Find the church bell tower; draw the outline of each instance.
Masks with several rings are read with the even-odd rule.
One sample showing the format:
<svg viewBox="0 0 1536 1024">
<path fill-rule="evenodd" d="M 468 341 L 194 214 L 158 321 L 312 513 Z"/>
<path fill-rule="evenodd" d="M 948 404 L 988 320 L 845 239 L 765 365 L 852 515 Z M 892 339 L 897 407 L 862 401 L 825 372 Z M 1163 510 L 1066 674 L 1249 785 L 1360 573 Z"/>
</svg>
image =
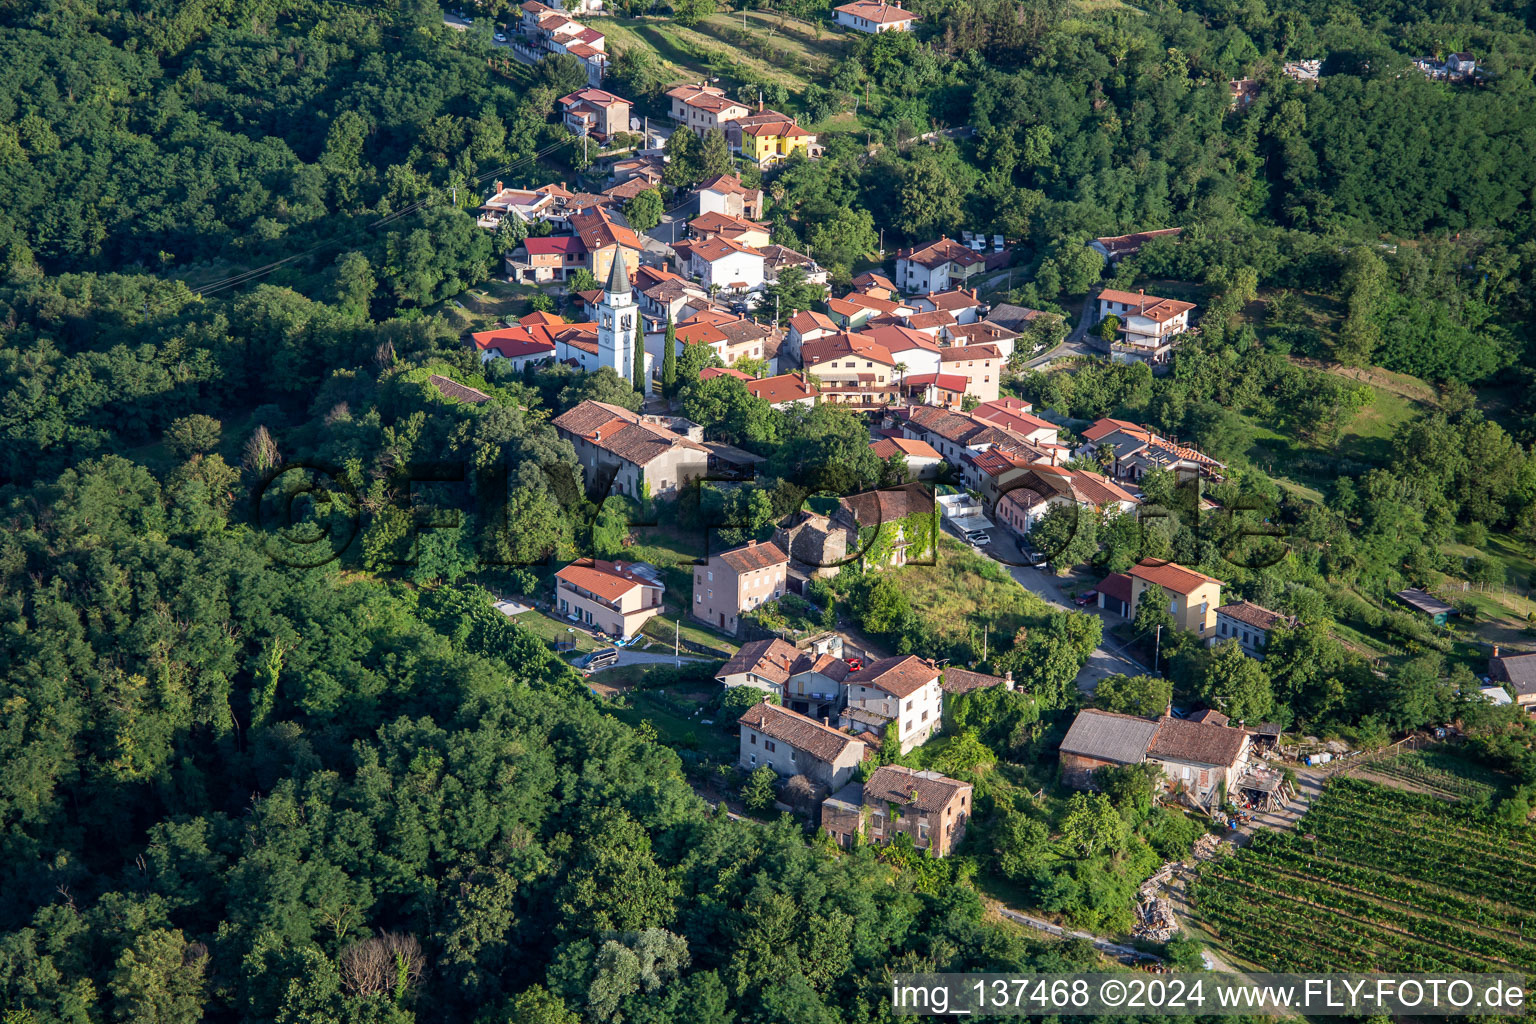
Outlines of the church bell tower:
<svg viewBox="0 0 1536 1024">
<path fill-rule="evenodd" d="M 638 314 L 633 298 L 621 247 L 616 247 L 611 268 L 599 309 L 598 342 L 599 366 L 610 366 L 626 381 L 632 379 L 635 358 L 644 359 L 644 352 L 635 352 L 635 331 Z"/>
</svg>

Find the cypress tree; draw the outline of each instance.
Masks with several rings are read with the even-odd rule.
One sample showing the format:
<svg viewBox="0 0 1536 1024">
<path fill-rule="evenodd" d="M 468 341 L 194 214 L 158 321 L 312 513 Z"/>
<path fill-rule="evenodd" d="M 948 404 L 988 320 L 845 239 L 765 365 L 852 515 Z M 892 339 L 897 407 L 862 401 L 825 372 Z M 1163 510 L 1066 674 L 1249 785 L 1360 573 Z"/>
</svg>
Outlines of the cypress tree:
<svg viewBox="0 0 1536 1024">
<path fill-rule="evenodd" d="M 665 329 L 663 346 L 662 379 L 663 392 L 670 398 L 676 383 L 677 373 L 675 346 L 675 327 L 670 312 Z"/>
<path fill-rule="evenodd" d="M 637 393 L 645 395 L 647 384 L 645 366 L 644 328 L 644 317 L 636 316 L 632 376 L 632 385 Z"/>
</svg>

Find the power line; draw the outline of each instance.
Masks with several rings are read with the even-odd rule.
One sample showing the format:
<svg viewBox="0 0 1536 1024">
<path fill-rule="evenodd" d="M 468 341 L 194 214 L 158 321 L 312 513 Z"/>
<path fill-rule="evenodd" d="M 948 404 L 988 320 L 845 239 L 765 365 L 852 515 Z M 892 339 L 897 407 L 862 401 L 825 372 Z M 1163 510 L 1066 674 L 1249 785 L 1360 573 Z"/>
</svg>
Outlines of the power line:
<svg viewBox="0 0 1536 1024">
<path fill-rule="evenodd" d="M 286 265 L 338 244 L 345 244 L 361 236 L 355 236 L 343 243 L 333 238 L 316 244 L 302 251 L 253 269 L 190 289 L 199 295 L 204 296 L 242 285 L 265 276 Z M 500 175 L 535 162 L 573 141 L 575 137 L 571 136 L 534 153 L 529 157 L 506 164 L 475 176 L 470 180 L 475 186 Z M 441 193 L 434 193 L 380 217 L 363 228 L 363 233 L 370 232 L 435 204 L 441 197 Z"/>
</svg>

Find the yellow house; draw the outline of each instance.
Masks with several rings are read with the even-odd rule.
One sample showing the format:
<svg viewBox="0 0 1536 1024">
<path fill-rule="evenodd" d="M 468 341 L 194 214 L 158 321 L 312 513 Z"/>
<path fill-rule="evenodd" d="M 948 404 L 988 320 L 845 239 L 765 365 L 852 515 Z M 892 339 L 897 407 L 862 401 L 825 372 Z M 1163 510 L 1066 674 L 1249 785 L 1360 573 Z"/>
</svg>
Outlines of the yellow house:
<svg viewBox="0 0 1536 1024">
<path fill-rule="evenodd" d="M 783 160 L 798 152 L 809 155 L 810 148 L 816 143 L 816 136 L 798 125 L 793 118 L 775 111 L 761 111 L 756 114 L 736 120 L 733 125 L 741 130 L 741 154 L 762 166 L 768 166 Z"/>
<path fill-rule="evenodd" d="M 1194 633 L 1202 638 L 1209 638 L 1215 634 L 1217 623 L 1216 609 L 1221 605 L 1221 581 L 1178 564 L 1151 559 L 1145 559 L 1123 574 L 1112 574 L 1099 585 L 1099 606 L 1128 618 L 1134 617 L 1142 595 L 1151 586 L 1161 586 L 1170 598 L 1170 612 L 1177 628 Z"/>
</svg>

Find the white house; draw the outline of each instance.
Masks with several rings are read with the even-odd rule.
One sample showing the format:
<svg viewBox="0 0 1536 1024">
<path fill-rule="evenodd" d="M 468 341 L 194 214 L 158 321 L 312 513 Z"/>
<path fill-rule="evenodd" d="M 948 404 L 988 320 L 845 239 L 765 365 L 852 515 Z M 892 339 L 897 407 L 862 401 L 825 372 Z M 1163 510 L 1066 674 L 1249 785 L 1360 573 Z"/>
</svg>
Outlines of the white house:
<svg viewBox="0 0 1536 1024">
<path fill-rule="evenodd" d="M 835 24 L 864 33 L 875 34 L 891 31 L 909 31 L 914 23 L 921 20 L 902 6 L 902 0 L 895 0 L 891 3 L 858 1 L 833 8 Z"/>
<path fill-rule="evenodd" d="M 1144 290 L 1135 294 L 1106 288 L 1098 295 L 1098 317 L 1100 321 L 1111 315 L 1119 317 L 1121 321 L 1116 340 L 1112 345 L 1112 356 L 1119 361 L 1133 360 L 1154 363 L 1165 362 L 1172 348 L 1174 338 L 1189 329 L 1189 314 L 1196 308 L 1194 303 L 1145 295 Z"/>
<path fill-rule="evenodd" d="M 937 241 L 924 246 L 897 250 L 896 282 L 903 292 L 911 294 L 926 294 L 954 289 L 984 269 L 985 257 L 959 242 L 943 237 Z"/>
<path fill-rule="evenodd" d="M 847 700 L 842 722 L 844 728 L 866 731 L 883 740 L 888 727 L 894 726 L 894 737 L 903 753 L 925 742 L 941 729 L 942 705 L 941 672 L 934 664 L 909 654 L 878 660 L 851 674 L 845 680 Z"/>
<path fill-rule="evenodd" d="M 678 243 L 674 248 L 680 263 L 687 274 L 697 277 L 704 287 L 718 286 L 721 291 L 742 293 L 761 290 L 764 284 L 764 262 L 762 254 L 754 248 L 724 237 L 717 237 L 702 241 Z"/>
<path fill-rule="evenodd" d="M 896 362 L 905 366 L 904 375 L 938 374 L 941 369 L 941 349 L 936 340 L 921 332 L 908 327 L 889 325 L 871 328 L 858 332 L 858 336 L 884 348 Z"/>
</svg>

